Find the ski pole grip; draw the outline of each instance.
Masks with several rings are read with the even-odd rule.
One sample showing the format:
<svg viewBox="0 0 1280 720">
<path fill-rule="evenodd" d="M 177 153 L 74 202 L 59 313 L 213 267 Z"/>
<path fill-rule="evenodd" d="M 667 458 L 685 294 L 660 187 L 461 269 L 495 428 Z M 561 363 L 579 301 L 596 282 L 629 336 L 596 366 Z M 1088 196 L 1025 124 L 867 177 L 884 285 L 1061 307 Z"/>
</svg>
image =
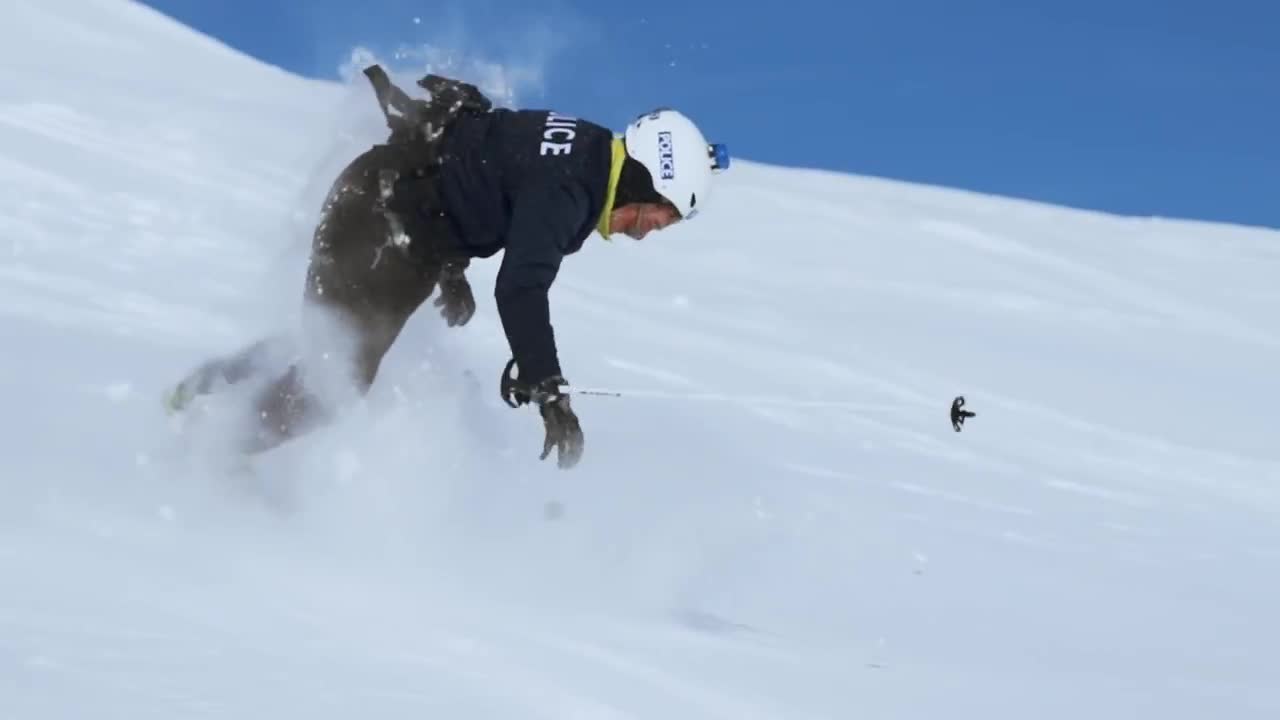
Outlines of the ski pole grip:
<svg viewBox="0 0 1280 720">
<path fill-rule="evenodd" d="M 503 400 L 510 408 L 517 408 L 521 405 L 516 402 L 514 397 L 516 389 L 516 380 L 510 373 L 515 366 L 516 362 L 513 357 L 505 365 L 500 382 L 500 393 Z"/>
</svg>

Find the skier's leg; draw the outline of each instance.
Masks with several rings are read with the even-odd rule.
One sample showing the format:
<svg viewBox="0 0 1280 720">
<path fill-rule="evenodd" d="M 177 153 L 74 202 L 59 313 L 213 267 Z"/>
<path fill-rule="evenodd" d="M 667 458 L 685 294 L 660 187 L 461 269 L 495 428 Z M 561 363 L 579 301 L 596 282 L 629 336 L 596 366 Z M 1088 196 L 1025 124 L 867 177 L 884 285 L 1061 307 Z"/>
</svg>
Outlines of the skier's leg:
<svg viewBox="0 0 1280 720">
<path fill-rule="evenodd" d="M 356 316 L 345 307 L 326 306 L 309 308 L 309 312 L 324 317 L 315 319 L 304 343 L 306 349 L 296 363 L 258 394 L 254 403 L 255 425 L 245 450 L 249 452 L 263 451 L 326 424 L 333 418 L 342 397 L 350 397 L 351 390 L 360 395 L 367 393 L 376 377 L 382 358 L 390 348 L 409 315 L 363 313 Z"/>
<path fill-rule="evenodd" d="M 299 361 L 258 395 L 254 408 L 257 420 L 253 434 L 245 449 L 249 453 L 266 450 L 327 424 L 336 412 L 336 403 L 324 389 L 334 382 L 341 383 L 334 394 L 340 395 L 351 389 L 361 395 L 368 392 L 376 377 L 383 358 L 390 349 L 413 311 L 430 293 L 415 285 L 400 285 L 404 297 L 417 299 L 413 304 L 398 304 L 392 307 L 361 307 L 354 313 L 350 307 L 325 306 L 316 310 L 325 314 L 329 320 L 340 319 L 338 323 L 319 323 L 328 330 L 316 333 L 308 343 L 310 347 Z"/>
<path fill-rule="evenodd" d="M 327 423 L 334 411 L 321 396 L 320 385 L 336 380 L 364 395 L 373 383 L 382 360 L 413 313 L 432 294 L 440 274 L 439 264 L 413 260 L 393 243 L 391 228 L 373 201 L 372 188 L 366 184 L 356 184 L 339 191 L 327 206 L 314 240 L 312 259 L 307 272 L 304 315 L 307 319 L 299 361 L 259 395 L 254 407 L 258 421 L 247 451 L 262 451 Z"/>
<path fill-rule="evenodd" d="M 221 384 L 232 385 L 258 377 L 287 360 L 285 353 L 289 352 L 289 341 L 283 337 L 274 337 L 256 341 L 235 354 L 210 360 L 198 366 L 170 391 L 165 403 L 171 412 L 183 411 L 195 397 L 213 392 Z"/>
</svg>

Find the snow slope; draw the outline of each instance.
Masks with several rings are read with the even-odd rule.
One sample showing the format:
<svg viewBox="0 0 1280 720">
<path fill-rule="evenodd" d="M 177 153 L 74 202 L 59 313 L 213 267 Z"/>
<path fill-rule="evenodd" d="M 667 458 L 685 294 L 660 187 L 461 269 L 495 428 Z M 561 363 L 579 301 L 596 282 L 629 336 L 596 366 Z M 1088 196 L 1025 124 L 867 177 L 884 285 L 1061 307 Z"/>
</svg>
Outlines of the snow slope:
<svg viewBox="0 0 1280 720">
<path fill-rule="evenodd" d="M 564 265 L 552 302 L 565 370 L 575 384 L 626 391 L 628 398 L 579 398 L 587 455 L 571 473 L 537 461 L 542 429 L 534 414 L 499 407 L 495 382 L 507 353 L 490 295 L 496 259 L 473 270 L 481 311 L 467 328 L 449 331 L 427 305 L 388 358 L 373 394 L 336 426 L 263 460 L 252 480 L 187 456 L 158 402 L 163 387 L 210 354 L 229 350 L 291 320 L 315 209 L 335 170 L 381 130 L 369 88 L 303 81 L 240 56 L 138 5 L 106 0 L 13 0 L 0 27 L 0 454 L 0 718 L 658 718 L 1261 718 L 1279 715 L 1276 602 L 1280 594 L 1280 458 L 1271 411 L 1279 398 L 1280 232 L 1105 215 L 878 180 L 737 162 L 704 216 L 638 243 L 594 241 Z M 958 435 L 945 418 L 952 397 L 963 392 L 979 415 Z"/>
</svg>

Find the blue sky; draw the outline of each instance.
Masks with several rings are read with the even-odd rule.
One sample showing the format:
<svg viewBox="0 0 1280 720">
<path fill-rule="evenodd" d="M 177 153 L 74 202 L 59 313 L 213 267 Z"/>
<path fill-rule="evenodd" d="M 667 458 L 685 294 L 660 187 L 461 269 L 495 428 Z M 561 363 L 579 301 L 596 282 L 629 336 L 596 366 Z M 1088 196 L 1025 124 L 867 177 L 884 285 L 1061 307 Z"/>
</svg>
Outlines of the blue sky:
<svg viewBox="0 0 1280 720">
<path fill-rule="evenodd" d="M 862 0 L 790 0 L 784 3 L 673 1 L 615 2 L 486 0 L 410 1 L 150 0 L 148 4 L 255 57 L 304 75 L 332 79 L 357 45 L 388 55 L 402 47 L 443 46 L 463 56 L 531 70 L 538 80 L 519 86 L 521 105 L 554 108 L 619 129 L 633 116 L 656 105 L 678 106 L 738 156 L 762 162 L 820 168 L 950 186 L 1128 214 L 1172 216 L 1280 227 L 1280 3 L 1273 0 Z"/>
</svg>

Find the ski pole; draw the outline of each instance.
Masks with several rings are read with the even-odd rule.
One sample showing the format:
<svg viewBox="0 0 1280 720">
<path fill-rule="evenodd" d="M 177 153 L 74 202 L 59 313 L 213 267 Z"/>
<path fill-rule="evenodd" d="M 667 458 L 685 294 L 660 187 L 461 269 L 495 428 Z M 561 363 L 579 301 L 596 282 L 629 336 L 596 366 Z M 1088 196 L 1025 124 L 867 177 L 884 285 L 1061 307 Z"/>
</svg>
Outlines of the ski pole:
<svg viewBox="0 0 1280 720">
<path fill-rule="evenodd" d="M 725 393 L 690 393 L 644 390 L 618 390 L 599 388 L 578 388 L 569 386 L 562 389 L 566 394 L 589 396 L 623 398 L 640 398 L 714 402 L 729 402 L 803 408 L 816 408 L 820 407 L 869 410 L 903 411 L 903 404 L 857 402 L 845 400 L 809 400 L 792 397 L 778 396 L 759 396 Z"/>
<path fill-rule="evenodd" d="M 620 398 L 639 398 L 768 405 L 779 407 L 808 408 L 824 408 L 871 411 L 904 412 L 906 403 L 869 403 L 844 400 L 808 400 L 785 396 L 756 396 L 732 393 L 697 393 L 630 389 L 624 390 L 600 388 L 565 386 L 558 391 L 572 395 Z M 511 359 L 504 368 L 500 390 L 504 400 L 510 407 L 517 407 L 512 398 L 516 380 L 510 375 L 515 362 Z M 913 405 L 922 408 L 928 407 L 926 403 L 914 400 Z"/>
</svg>

